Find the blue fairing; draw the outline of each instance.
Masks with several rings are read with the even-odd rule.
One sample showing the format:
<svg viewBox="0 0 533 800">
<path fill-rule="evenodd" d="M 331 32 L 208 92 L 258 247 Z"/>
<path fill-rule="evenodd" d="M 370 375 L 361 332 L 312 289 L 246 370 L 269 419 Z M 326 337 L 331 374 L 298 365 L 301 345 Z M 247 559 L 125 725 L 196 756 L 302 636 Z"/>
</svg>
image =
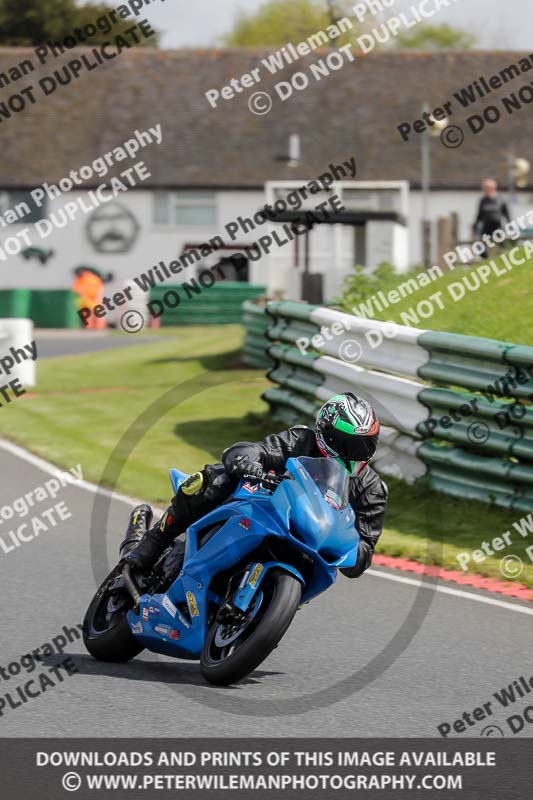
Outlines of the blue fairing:
<svg viewBox="0 0 533 800">
<path fill-rule="evenodd" d="M 286 468 L 292 479 L 285 480 L 272 492 L 255 483 L 242 481 L 230 500 L 205 516 L 188 529 L 182 572 L 165 594 L 143 595 L 138 614 L 130 611 L 127 617 L 133 634 L 147 649 L 181 658 L 199 658 L 208 630 L 208 607 L 222 605 L 222 598 L 212 588 L 215 577 L 221 573 L 245 573 L 238 590 L 232 598 L 232 603 L 243 611 L 247 610 L 271 568 L 284 569 L 302 582 L 302 603 L 307 602 L 331 586 L 335 580 L 338 568 L 356 565 L 359 536 L 355 528 L 355 516 L 351 507 L 331 488 L 326 492 L 313 475 L 312 462 L 327 462 L 327 471 L 344 469 L 329 459 L 289 459 Z M 256 556 L 268 536 L 273 545 L 269 550 L 275 549 L 276 539 L 282 544 L 283 562 L 271 559 L 258 560 Z M 177 470 L 170 470 L 172 484 L 176 492 L 187 475 Z"/>
<path fill-rule="evenodd" d="M 176 493 L 183 482 L 184 482 L 188 476 L 189 478 L 188 474 L 181 471 L 177 469 L 170 469 L 169 473 L 172 485 L 175 493 Z"/>
</svg>

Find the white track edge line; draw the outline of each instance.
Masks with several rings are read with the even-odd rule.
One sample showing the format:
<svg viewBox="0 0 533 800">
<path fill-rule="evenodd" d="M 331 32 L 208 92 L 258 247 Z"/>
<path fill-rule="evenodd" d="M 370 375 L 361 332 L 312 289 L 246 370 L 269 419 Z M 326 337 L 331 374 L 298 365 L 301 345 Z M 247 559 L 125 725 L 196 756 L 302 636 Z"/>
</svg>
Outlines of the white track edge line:
<svg viewBox="0 0 533 800">
<path fill-rule="evenodd" d="M 521 605 L 507 602 L 494 598 L 444 586 L 440 584 L 426 582 L 412 578 L 402 576 L 394 575 L 374 569 L 368 569 L 367 574 L 377 577 L 383 578 L 415 586 L 426 588 L 438 592 L 489 604 L 494 605 L 521 613 L 533 615 L 533 607 L 528 607 Z"/>
<path fill-rule="evenodd" d="M 0 438 L 0 448 L 26 461 L 41 470 L 54 477 L 60 472 L 68 472 L 68 470 L 57 467 L 38 456 L 13 443 Z M 70 485 L 85 489 L 90 492 L 121 501 L 131 506 L 135 506 L 144 502 L 142 500 L 118 493 L 84 480 L 74 480 Z"/>
</svg>

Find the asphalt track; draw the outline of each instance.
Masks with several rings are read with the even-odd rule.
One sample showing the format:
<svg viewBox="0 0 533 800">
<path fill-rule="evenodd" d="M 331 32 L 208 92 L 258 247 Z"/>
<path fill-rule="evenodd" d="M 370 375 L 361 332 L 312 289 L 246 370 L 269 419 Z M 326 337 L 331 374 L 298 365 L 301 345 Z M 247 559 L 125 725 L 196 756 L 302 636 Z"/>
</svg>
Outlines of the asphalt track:
<svg viewBox="0 0 533 800">
<path fill-rule="evenodd" d="M 40 329 L 35 331 L 35 338 L 37 345 L 37 351 L 39 359 L 93 352 L 151 343 L 161 340 L 162 336 L 156 335 L 144 336 L 113 335 L 106 331 L 101 332 L 80 330 L 44 330 Z"/>
<path fill-rule="evenodd" d="M 461 735 L 479 735 L 488 724 L 496 724 L 510 736 L 505 718 L 527 706 L 527 697 L 507 709 L 500 708 L 491 695 L 520 676 L 531 676 L 530 662 L 533 620 L 528 604 L 446 584 L 451 594 L 418 585 L 418 579 L 379 568 L 355 582 L 341 578 L 329 592 L 297 613 L 296 619 L 277 651 L 245 682 L 233 688 L 213 688 L 204 683 L 196 663 L 173 660 L 145 652 L 126 666 L 97 663 L 85 652 L 81 639 L 68 644 L 64 655 L 49 655 L 35 672 L 47 670 L 69 655 L 79 671 L 14 709 L 7 704 L 0 719 L 0 736 L 290 736 L 436 736 L 438 725 L 493 699 L 494 715 L 474 725 Z M 2 643 L 0 665 L 4 667 L 80 622 L 95 588 L 88 531 L 95 495 L 88 487 L 68 485 L 54 501 L 44 501 L 32 511 L 41 512 L 61 500 L 67 505 L 72 518 L 7 553 L 0 552 L 2 596 L 0 625 Z M 2 506 L 51 479 L 38 462 L 23 459 L 22 454 L 0 445 L 0 472 L 2 476 Z M 113 561 L 128 513 L 127 499 L 115 498 L 110 505 L 109 559 Z M 24 672 L 0 681 L 1 697 L 27 682 L 33 675 Z M 5 539 L 15 520 L 0 522 L 0 535 Z M 97 560 L 102 561 L 106 546 L 103 538 L 97 549 Z M 521 735 L 532 734 L 527 725 Z"/>
</svg>

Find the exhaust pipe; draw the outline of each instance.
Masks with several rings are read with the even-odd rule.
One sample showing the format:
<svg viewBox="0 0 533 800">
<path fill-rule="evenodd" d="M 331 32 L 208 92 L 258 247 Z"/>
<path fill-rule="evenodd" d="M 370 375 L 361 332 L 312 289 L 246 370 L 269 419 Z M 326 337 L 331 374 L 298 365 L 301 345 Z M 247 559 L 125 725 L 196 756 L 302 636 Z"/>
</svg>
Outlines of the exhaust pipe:
<svg viewBox="0 0 533 800">
<path fill-rule="evenodd" d="M 123 570 L 122 575 L 126 588 L 130 594 L 134 602 L 134 609 L 137 613 L 140 605 L 141 596 L 139 592 L 138 588 L 133 578 L 131 573 L 131 569 L 129 565 L 125 565 Z"/>
</svg>

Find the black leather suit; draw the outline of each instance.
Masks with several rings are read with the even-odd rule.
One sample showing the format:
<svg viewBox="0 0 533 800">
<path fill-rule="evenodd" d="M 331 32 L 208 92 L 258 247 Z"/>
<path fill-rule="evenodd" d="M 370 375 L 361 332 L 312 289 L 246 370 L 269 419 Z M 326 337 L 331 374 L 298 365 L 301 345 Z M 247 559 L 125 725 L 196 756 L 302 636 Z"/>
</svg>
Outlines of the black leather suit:
<svg viewBox="0 0 533 800">
<path fill-rule="evenodd" d="M 204 479 L 203 488 L 199 494 L 189 496 L 178 490 L 166 515 L 165 533 L 176 536 L 195 521 L 228 499 L 238 483 L 238 478 L 231 475 L 235 458 L 244 456 L 255 462 L 260 462 L 265 471 L 274 470 L 277 474 L 284 471 L 286 461 L 291 457 L 309 456 L 318 458 L 323 456 L 317 445 L 314 430 L 304 426 L 297 426 L 272 435 L 257 443 L 239 442 L 223 451 L 221 464 L 206 465 L 203 471 Z M 351 578 L 358 577 L 370 566 L 376 543 L 382 531 L 388 496 L 386 485 L 371 467 L 367 466 L 361 474 L 350 479 L 350 503 L 356 515 L 356 526 L 360 536 L 357 564 L 352 568 L 340 569 L 344 575 Z"/>
</svg>

